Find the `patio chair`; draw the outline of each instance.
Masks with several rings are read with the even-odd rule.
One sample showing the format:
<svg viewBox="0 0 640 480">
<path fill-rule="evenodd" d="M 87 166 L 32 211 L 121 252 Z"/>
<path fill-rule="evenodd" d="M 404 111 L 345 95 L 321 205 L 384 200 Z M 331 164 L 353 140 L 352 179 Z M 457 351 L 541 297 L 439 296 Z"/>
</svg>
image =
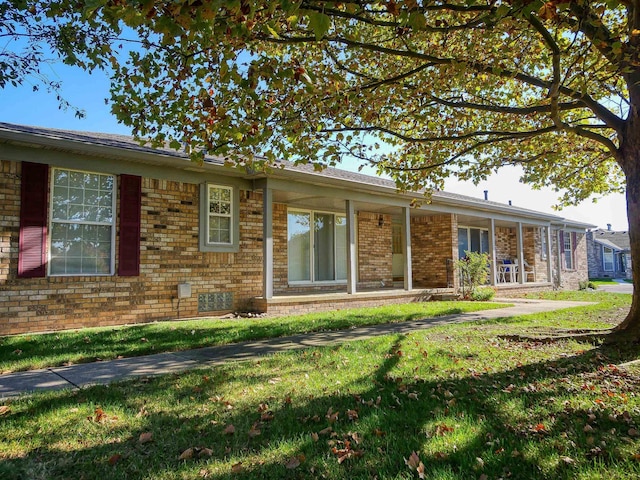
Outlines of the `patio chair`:
<svg viewBox="0 0 640 480">
<path fill-rule="evenodd" d="M 505 259 L 499 264 L 498 275 L 498 282 L 503 283 L 507 283 L 507 274 L 510 282 L 516 281 L 516 277 L 517 265 L 509 259 Z"/>
<path fill-rule="evenodd" d="M 527 261 L 525 259 L 524 264 L 523 273 L 525 277 L 525 282 L 529 282 L 528 277 L 532 275 L 533 281 L 534 282 L 536 282 L 536 278 L 535 267 L 529 265 Z"/>
</svg>

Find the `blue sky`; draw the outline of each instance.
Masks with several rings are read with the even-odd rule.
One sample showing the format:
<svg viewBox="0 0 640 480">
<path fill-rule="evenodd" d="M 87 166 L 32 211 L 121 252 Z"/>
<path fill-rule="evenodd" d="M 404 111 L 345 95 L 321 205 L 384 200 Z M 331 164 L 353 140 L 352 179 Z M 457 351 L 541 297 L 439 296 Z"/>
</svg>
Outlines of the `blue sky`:
<svg viewBox="0 0 640 480">
<path fill-rule="evenodd" d="M 63 96 L 72 104 L 86 113 L 86 117 L 81 119 L 76 118 L 73 110 L 60 110 L 55 96 L 44 91 L 33 92 L 32 85 L 26 84 L 16 88 L 10 86 L 0 92 L 0 121 L 11 123 L 74 130 L 115 133 L 129 135 L 130 131 L 123 125 L 119 124 L 110 112 L 110 108 L 103 100 L 109 96 L 109 84 L 107 76 L 101 72 L 95 72 L 90 75 L 78 69 L 58 64 L 44 67 L 50 70 L 47 73 L 52 80 L 61 80 L 63 84 Z M 575 207 L 570 207 L 558 212 L 551 208 L 556 203 L 557 193 L 549 189 L 534 191 L 526 185 L 519 183 L 519 171 L 515 168 L 509 168 L 481 183 L 477 186 L 452 180 L 447 182 L 445 190 L 481 198 L 484 190 L 489 190 L 489 200 L 507 203 L 511 200 L 515 206 L 561 215 L 574 220 L 586 222 L 605 228 L 609 222 L 614 230 L 626 230 L 628 226 L 626 211 L 626 203 L 623 195 L 611 195 L 594 203 L 587 201 Z M 359 165 L 349 163 L 342 168 L 355 171 Z"/>
</svg>

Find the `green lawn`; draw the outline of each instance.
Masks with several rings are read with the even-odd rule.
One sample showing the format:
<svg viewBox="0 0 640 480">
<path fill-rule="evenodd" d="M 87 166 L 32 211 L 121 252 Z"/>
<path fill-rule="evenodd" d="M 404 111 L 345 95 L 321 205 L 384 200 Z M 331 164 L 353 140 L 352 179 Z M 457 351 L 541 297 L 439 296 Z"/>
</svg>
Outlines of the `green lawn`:
<svg viewBox="0 0 640 480">
<path fill-rule="evenodd" d="M 607 278 L 596 278 L 594 279 L 589 279 L 589 282 L 596 286 L 596 287 L 599 286 L 603 285 L 605 286 L 609 285 L 613 285 L 616 283 L 613 279 Z"/>
<path fill-rule="evenodd" d="M 630 304 L 630 296 L 588 292 L 548 294 L 557 298 L 600 300 L 601 304 L 546 314 L 441 327 L 406 335 L 390 335 L 341 345 L 279 354 L 252 361 L 70 392 L 43 393 L 6 403 L 0 410 L 0 478 L 15 479 L 257 479 L 417 479 L 420 471 L 428 479 L 625 479 L 640 478 L 640 371 L 619 365 L 639 357 L 637 346 L 626 349 L 568 341 L 551 343 L 507 341 L 500 335 L 551 327 L 600 328 L 619 321 Z"/>
<path fill-rule="evenodd" d="M 0 338 L 0 372 L 10 372 L 110 359 L 181 350 L 318 331 L 335 330 L 379 324 L 394 323 L 493 308 L 503 308 L 506 304 L 471 302 L 425 302 L 365 309 L 348 309 L 331 312 L 284 317 L 249 319 L 200 319 L 189 321 L 163 322 L 123 327 L 95 328 L 44 334 L 20 335 Z"/>
</svg>

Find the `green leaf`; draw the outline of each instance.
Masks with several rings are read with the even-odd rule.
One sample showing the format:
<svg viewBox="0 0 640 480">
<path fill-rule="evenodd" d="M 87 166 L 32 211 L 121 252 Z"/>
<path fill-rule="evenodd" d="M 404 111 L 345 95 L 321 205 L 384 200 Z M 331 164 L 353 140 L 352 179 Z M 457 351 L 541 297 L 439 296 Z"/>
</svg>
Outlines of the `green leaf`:
<svg viewBox="0 0 640 480">
<path fill-rule="evenodd" d="M 314 33 L 317 40 L 321 40 L 329 30 L 331 23 L 331 18 L 325 14 L 320 12 L 311 12 L 308 14 L 309 20 L 309 24 Z"/>
<path fill-rule="evenodd" d="M 414 29 L 420 30 L 426 28 L 426 20 L 425 15 L 418 11 L 415 11 L 410 13 L 409 17 L 408 24 Z"/>
</svg>

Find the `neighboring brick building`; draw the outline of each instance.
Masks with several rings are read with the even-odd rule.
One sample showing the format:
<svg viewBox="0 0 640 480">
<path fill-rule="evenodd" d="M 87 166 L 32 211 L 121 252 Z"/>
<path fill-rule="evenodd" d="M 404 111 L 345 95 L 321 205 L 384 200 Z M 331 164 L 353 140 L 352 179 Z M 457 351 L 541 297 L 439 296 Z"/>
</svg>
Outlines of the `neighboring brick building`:
<svg viewBox="0 0 640 480">
<path fill-rule="evenodd" d="M 632 279 L 632 271 L 630 247 L 630 240 L 628 231 L 612 231 L 610 223 L 607 229 L 598 229 L 587 231 L 587 238 L 588 266 L 589 277 L 594 279 L 599 278 L 615 278 Z"/>
<path fill-rule="evenodd" d="M 493 285 L 507 293 L 562 287 L 573 288 L 587 276 L 585 225 L 547 214 L 455 194 L 434 192 L 431 203 L 413 207 L 421 193 L 398 193 L 392 181 L 334 169 L 316 172 L 310 167 L 289 165 L 266 174 L 228 168 L 211 157 L 199 166 L 182 154 L 168 149 L 151 150 L 124 136 L 74 132 L 0 124 L 0 335 L 7 334 L 215 315 L 232 311 L 261 310 L 269 313 L 302 312 L 420 300 L 436 293 L 455 293 L 459 282 L 452 265 L 466 250 L 489 252 Z M 509 277 L 501 276 L 501 265 L 508 260 L 519 272 Z"/>
</svg>

